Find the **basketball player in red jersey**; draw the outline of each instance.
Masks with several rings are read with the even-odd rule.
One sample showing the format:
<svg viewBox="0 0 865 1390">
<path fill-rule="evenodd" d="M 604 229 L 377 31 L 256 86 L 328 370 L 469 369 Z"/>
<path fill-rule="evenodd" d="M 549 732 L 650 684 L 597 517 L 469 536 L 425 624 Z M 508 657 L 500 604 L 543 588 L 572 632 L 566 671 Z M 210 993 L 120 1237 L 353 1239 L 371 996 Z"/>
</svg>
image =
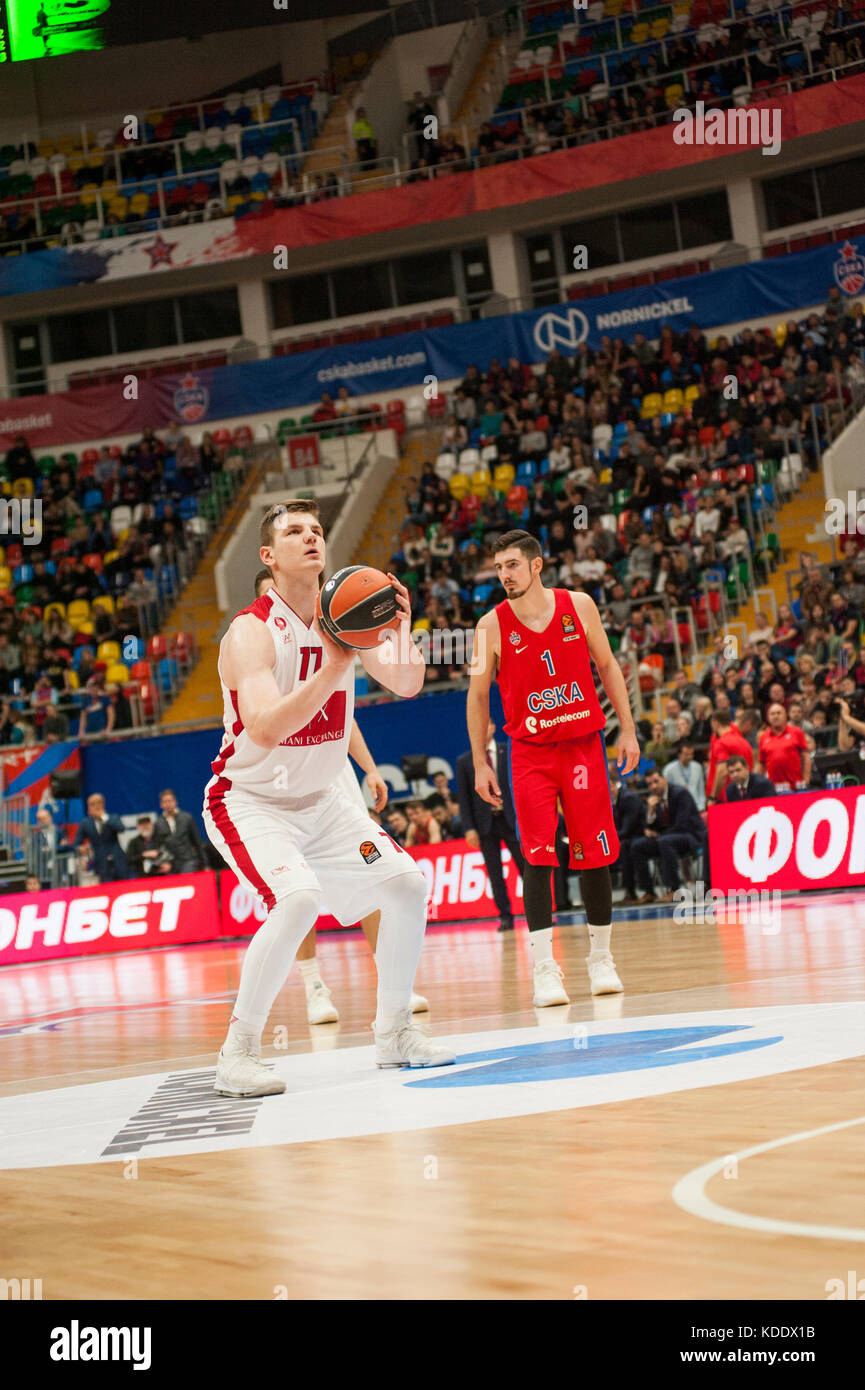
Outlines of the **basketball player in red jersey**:
<svg viewBox="0 0 865 1390">
<path fill-rule="evenodd" d="M 303 979 L 306 993 L 308 1023 L 312 1025 L 338 1022 L 340 1016 L 332 1000 L 330 991 L 321 977 L 316 956 L 316 930 L 314 926 L 298 949 L 296 960 Z M 366 774 L 366 781 L 373 796 L 373 809 L 377 812 L 383 811 L 388 801 L 388 787 L 381 776 L 355 718 L 352 723 L 348 752 L 350 756 Z M 361 919 L 360 926 L 374 956 L 376 949 L 380 914 L 377 910 Z M 343 776 L 344 790 L 358 802 L 365 812 L 366 806 L 356 779 L 347 760 Z M 258 600 L 273 587 L 273 578 L 269 570 L 263 568 L 255 577 L 255 596 Z M 429 1010 L 428 999 L 412 990 L 410 1002 L 413 1014 Z"/>
<path fill-rule="evenodd" d="M 501 789 L 486 756 L 490 685 L 498 678 L 511 744 L 511 773 L 514 803 L 524 858 L 524 902 L 533 953 L 534 1005 L 538 1007 L 568 1003 L 561 969 L 552 956 L 552 869 L 557 863 L 555 844 L 560 800 L 570 840 L 570 866 L 581 871 L 581 887 L 591 947 L 587 962 L 593 995 L 623 991 L 610 951 L 612 900 L 610 867 L 618 858 L 619 844 L 613 821 L 603 729 L 606 723 L 589 664 L 593 661 L 620 723 L 617 762 L 622 773 L 630 772 L 639 761 L 639 748 L 624 678 L 612 652 L 595 603 L 587 594 L 543 587 L 540 577 L 543 563 L 540 543 L 524 530 L 504 534 L 494 546 L 494 566 L 508 597 L 477 623 L 467 710 L 477 793 L 496 808 L 501 806 Z"/>
<path fill-rule="evenodd" d="M 410 996 L 425 929 L 426 882 L 414 862 L 341 788 L 353 717 L 355 652 L 330 638 L 315 619 L 320 575 L 325 565 L 325 543 L 315 501 L 290 501 L 269 509 L 261 524 L 260 559 L 272 572 L 274 588 L 233 619 L 220 645 L 218 668 L 223 691 L 225 733 L 205 794 L 203 817 L 208 836 L 245 885 L 260 896 L 269 913 L 246 950 L 235 1008 L 217 1065 L 214 1090 L 228 1096 L 260 1096 L 283 1092 L 286 1086 L 261 1062 L 261 1035 L 273 1003 L 290 970 L 299 946 L 319 916 L 322 878 L 326 879 L 329 905 L 339 921 L 347 925 L 380 908 L 377 945 L 378 993 L 374 1030 L 377 1066 L 435 1066 L 454 1063 L 454 1054 L 436 1045 L 412 1023 Z M 385 642 L 360 654 L 367 672 L 393 693 L 410 699 L 422 688 L 425 662 L 413 643 Z M 406 588 L 389 575 L 397 595 L 402 627 L 409 622 L 410 608 Z"/>
</svg>

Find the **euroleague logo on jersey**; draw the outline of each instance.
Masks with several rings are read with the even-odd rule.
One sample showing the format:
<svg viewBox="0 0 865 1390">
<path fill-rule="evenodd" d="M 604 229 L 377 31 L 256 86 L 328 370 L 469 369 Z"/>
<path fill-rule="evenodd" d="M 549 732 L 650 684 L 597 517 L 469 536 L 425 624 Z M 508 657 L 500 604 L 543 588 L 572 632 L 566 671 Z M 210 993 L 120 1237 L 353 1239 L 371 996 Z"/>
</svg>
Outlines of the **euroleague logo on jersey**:
<svg viewBox="0 0 865 1390">
<path fill-rule="evenodd" d="M 580 636 L 576 630 L 574 618 L 572 614 L 566 613 L 562 615 L 563 641 L 575 640 Z"/>
<path fill-rule="evenodd" d="M 378 848 L 370 841 L 365 841 L 359 846 L 360 853 L 365 863 L 370 864 L 381 858 L 381 854 Z"/>
</svg>

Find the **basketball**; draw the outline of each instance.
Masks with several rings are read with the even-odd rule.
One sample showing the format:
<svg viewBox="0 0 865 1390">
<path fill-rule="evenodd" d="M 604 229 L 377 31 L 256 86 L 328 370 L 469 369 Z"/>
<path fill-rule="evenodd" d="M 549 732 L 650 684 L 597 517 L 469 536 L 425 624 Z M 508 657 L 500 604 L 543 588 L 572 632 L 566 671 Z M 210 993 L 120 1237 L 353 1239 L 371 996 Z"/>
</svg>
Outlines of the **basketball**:
<svg viewBox="0 0 865 1390">
<path fill-rule="evenodd" d="M 375 568 L 364 566 L 347 566 L 340 570 L 325 583 L 318 596 L 316 611 L 326 633 L 344 645 L 356 649 L 368 649 L 376 647 L 381 639 L 380 634 L 390 629 L 396 629 L 399 623 L 399 612 L 395 590 L 385 574 Z"/>
</svg>

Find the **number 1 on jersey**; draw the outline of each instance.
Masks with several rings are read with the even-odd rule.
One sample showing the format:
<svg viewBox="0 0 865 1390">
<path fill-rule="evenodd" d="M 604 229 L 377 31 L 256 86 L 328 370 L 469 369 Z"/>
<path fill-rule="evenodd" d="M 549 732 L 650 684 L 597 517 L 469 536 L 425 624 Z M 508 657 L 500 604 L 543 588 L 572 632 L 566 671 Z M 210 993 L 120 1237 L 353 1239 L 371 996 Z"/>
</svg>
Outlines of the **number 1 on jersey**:
<svg viewBox="0 0 865 1390">
<path fill-rule="evenodd" d="M 551 677 L 555 677 L 555 669 L 551 653 L 549 649 L 547 649 L 541 654 L 541 658 L 547 667 L 548 672 Z"/>
</svg>

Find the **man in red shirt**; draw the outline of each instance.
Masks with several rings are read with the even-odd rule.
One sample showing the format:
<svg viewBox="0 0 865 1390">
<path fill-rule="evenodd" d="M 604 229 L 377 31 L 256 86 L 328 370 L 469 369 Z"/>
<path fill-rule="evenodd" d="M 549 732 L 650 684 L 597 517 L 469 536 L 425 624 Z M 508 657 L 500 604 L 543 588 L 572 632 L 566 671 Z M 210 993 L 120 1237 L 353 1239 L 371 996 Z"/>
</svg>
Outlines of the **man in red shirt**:
<svg viewBox="0 0 865 1390">
<path fill-rule="evenodd" d="M 806 736 L 802 728 L 789 723 L 783 705 L 774 702 L 769 708 L 767 715 L 768 728 L 760 736 L 758 746 L 759 766 L 776 786 L 785 784 L 793 788 L 799 783 L 809 784 L 811 775 L 811 759 Z"/>
<path fill-rule="evenodd" d="M 721 799 L 728 780 L 728 758 L 734 754 L 742 756 L 746 762 L 750 773 L 753 769 L 753 756 L 751 748 L 747 741 L 731 721 L 727 713 L 714 712 L 711 718 L 713 732 L 710 744 L 710 757 L 706 783 L 707 799 L 710 804 Z"/>
</svg>

